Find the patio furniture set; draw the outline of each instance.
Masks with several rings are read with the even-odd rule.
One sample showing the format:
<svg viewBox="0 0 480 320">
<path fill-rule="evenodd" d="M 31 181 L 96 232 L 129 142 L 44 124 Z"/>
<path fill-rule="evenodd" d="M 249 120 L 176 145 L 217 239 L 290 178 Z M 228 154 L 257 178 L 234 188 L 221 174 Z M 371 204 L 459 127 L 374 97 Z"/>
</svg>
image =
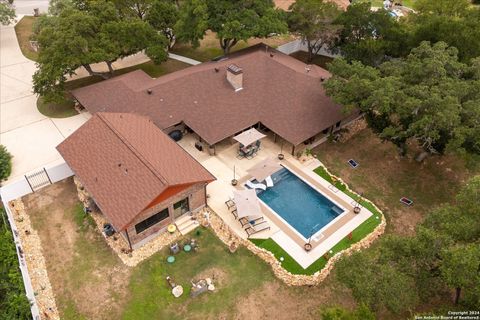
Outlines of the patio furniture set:
<svg viewBox="0 0 480 320">
<path fill-rule="evenodd" d="M 256 156 L 261 144 L 260 140 L 266 136 L 254 128 L 251 128 L 237 135 L 233 139 L 239 142 L 239 147 L 237 157 L 239 159 L 248 158 L 246 159 L 251 159 Z"/>
</svg>

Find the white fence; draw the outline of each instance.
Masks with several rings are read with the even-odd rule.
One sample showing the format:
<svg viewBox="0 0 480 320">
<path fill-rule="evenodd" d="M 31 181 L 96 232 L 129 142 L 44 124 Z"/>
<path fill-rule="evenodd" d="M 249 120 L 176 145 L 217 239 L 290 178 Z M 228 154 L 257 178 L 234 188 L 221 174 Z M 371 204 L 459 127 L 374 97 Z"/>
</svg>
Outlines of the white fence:
<svg viewBox="0 0 480 320">
<path fill-rule="evenodd" d="M 0 196 L 7 214 L 16 247 L 19 264 L 26 292 L 26 295 L 31 304 L 31 312 L 34 320 L 40 320 L 41 318 L 36 301 L 34 292 L 25 259 L 20 250 L 22 250 L 21 243 L 12 213 L 8 204 L 8 202 L 34 192 L 34 190 L 26 177 L 29 175 L 25 175 L 24 177 L 7 185 L 0 188 Z M 44 186 L 60 181 L 73 175 L 72 171 L 64 161 L 63 163 L 49 167 L 42 168 L 36 172 L 44 171 L 50 182 Z"/>
</svg>

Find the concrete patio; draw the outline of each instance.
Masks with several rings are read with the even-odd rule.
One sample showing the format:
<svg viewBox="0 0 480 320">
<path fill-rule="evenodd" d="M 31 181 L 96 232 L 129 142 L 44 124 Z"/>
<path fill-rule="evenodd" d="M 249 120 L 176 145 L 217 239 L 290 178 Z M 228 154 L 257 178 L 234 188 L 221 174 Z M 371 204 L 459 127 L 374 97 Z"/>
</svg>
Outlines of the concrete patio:
<svg viewBox="0 0 480 320">
<path fill-rule="evenodd" d="M 367 209 L 363 208 L 360 214 L 354 214 L 353 209 L 355 205 L 355 201 L 335 188 L 329 183 L 312 171 L 321 164 L 318 160 L 313 158 L 303 163 L 288 153 L 288 147 L 282 152 L 286 158 L 281 163 L 293 171 L 305 181 L 319 191 L 326 195 L 346 209 L 344 213 L 321 230 L 319 235 L 312 239 L 312 250 L 308 253 L 302 248 L 306 241 L 297 232 L 280 219 L 278 215 L 272 212 L 264 203 L 260 202 L 264 217 L 270 226 L 269 230 L 262 231 L 251 236 L 251 238 L 271 238 L 293 257 L 302 267 L 306 268 L 326 253 L 336 244 L 372 215 Z M 179 144 L 211 172 L 218 179 L 208 185 L 207 189 L 209 205 L 239 237 L 246 239 L 247 233 L 226 206 L 225 202 L 232 197 L 234 190 L 243 188 L 244 182 L 252 177 L 247 173 L 248 169 L 266 158 L 277 158 L 281 145 L 273 141 L 273 136 L 270 132 L 266 138 L 262 139 L 261 148 L 253 159 L 237 159 L 238 143 L 231 142 L 227 139 L 215 146 L 216 155 L 209 155 L 208 150 L 198 151 L 194 143 L 198 141 L 196 133 L 185 135 Z M 235 178 L 240 182 L 235 187 L 231 185 L 231 181 L 234 177 L 233 169 L 235 165 Z"/>
</svg>

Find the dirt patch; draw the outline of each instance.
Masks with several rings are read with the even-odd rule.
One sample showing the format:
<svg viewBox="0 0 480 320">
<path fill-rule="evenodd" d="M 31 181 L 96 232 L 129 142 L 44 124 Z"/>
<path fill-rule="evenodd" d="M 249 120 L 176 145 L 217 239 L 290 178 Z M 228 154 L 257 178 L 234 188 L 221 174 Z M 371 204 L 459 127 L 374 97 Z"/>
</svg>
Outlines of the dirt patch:
<svg viewBox="0 0 480 320">
<path fill-rule="evenodd" d="M 82 215 L 81 206 L 78 201 L 75 186 L 71 178 L 60 182 L 56 183 L 24 198 L 27 212 L 31 218 L 33 226 L 38 232 L 42 243 L 42 250 L 45 257 L 48 273 L 62 318 L 66 319 L 77 318 L 80 314 L 90 319 L 101 319 L 116 318 L 120 315 L 123 303 L 127 297 L 127 292 L 125 288 L 128 284 L 130 271 L 107 246 L 103 238 L 92 225 L 82 221 Z"/>
<path fill-rule="evenodd" d="M 236 314 L 235 319 L 274 319 L 278 320 L 297 319 L 320 319 L 319 312 L 323 306 L 341 305 L 347 308 L 352 308 L 355 304 L 350 295 L 344 288 L 337 288 L 329 281 L 322 285 L 315 287 L 300 287 L 296 288 L 288 287 L 277 281 L 273 282 L 269 282 L 248 295 L 239 299 L 237 306 L 238 313 Z"/>
<path fill-rule="evenodd" d="M 465 162 L 458 157 L 446 155 L 429 157 L 422 163 L 418 163 L 413 159 L 417 151 L 413 143 L 409 145 L 409 154 L 405 157 L 400 157 L 397 148 L 389 142 L 383 142 L 369 129 L 364 129 L 344 143 L 325 142 L 314 150 L 319 160 L 323 162 L 334 174 L 342 178 L 350 187 L 378 205 L 385 213 L 389 221 L 388 230 L 400 235 L 412 235 L 416 225 L 422 221 L 426 214 L 434 208 L 442 204 L 453 200 L 456 193 L 472 173 L 465 167 Z M 400 203 L 400 197 L 407 197 L 413 200 L 414 204 L 409 207 Z M 352 169 L 346 161 L 353 159 L 359 163 L 359 167 Z"/>
<path fill-rule="evenodd" d="M 196 276 L 196 280 L 204 279 L 207 278 L 211 278 L 216 288 L 220 288 L 225 285 L 228 284 L 228 276 L 226 272 L 222 269 L 220 268 L 215 267 L 204 270 Z"/>
</svg>

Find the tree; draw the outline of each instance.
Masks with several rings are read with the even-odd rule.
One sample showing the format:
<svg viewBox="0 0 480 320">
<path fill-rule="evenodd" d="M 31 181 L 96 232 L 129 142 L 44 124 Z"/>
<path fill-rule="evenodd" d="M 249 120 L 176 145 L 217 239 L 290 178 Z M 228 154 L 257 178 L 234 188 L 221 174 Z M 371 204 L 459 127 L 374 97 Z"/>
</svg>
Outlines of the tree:
<svg viewBox="0 0 480 320">
<path fill-rule="evenodd" d="M 471 290 L 478 290 L 480 287 L 480 245 L 473 243 L 466 245 L 461 245 L 449 248 L 443 251 L 442 258 L 441 273 L 443 278 L 448 285 L 455 288 L 455 304 L 459 303 L 462 288 L 468 288 Z"/>
<path fill-rule="evenodd" d="M 341 260 L 336 264 L 337 275 L 337 279 L 351 289 L 353 295 L 358 302 L 366 304 L 369 307 L 376 310 L 384 308 L 396 313 L 412 308 L 418 303 L 418 296 L 415 287 L 414 278 L 391 265 L 387 263 L 379 263 L 373 254 L 368 254 L 365 252 L 357 252 L 346 258 Z M 359 272 L 359 266 L 361 266 L 361 272 Z"/>
<path fill-rule="evenodd" d="M 175 3 L 169 0 L 155 0 L 151 5 L 146 16 L 146 21 L 156 30 L 162 32 L 168 41 L 168 48 L 171 49 L 175 43 L 176 38 L 174 28 L 179 16 L 178 12 L 178 8 Z"/>
<path fill-rule="evenodd" d="M 116 60 L 143 50 L 156 64 L 166 60 L 167 56 L 166 50 L 167 42 L 164 36 L 160 34 L 147 23 L 138 19 L 122 19 L 111 2 L 94 2 L 88 3 L 88 9 L 84 10 L 69 7 L 62 10 L 58 16 L 51 16 L 44 18 L 36 36 L 40 49 L 38 61 L 38 69 L 33 76 L 34 92 L 41 95 L 50 100 L 63 97 L 63 87 L 66 80 L 66 76 L 74 74 L 77 68 L 83 66 L 90 74 L 107 78 L 113 75 L 112 63 Z M 95 72 L 90 65 L 95 63 L 106 63 L 109 72 Z"/>
<path fill-rule="evenodd" d="M 480 123 L 470 117 L 480 115 L 480 96 L 478 92 L 479 82 L 474 75 L 480 69 L 474 63 L 464 64 L 458 61 L 457 50 L 441 42 L 432 46 L 428 42 L 424 42 L 417 48 L 413 49 L 408 57 L 385 62 L 377 68 L 366 66 L 358 62 L 349 63 L 342 59 L 335 60 L 329 67 L 334 76 L 323 84 L 328 95 L 347 108 L 357 108 L 366 114 L 367 122 L 381 138 L 391 141 L 403 149 L 407 139 L 414 138 L 428 152 L 443 152 L 447 150 L 476 153 L 480 152 L 480 136 L 476 135 L 480 129 Z"/>
<path fill-rule="evenodd" d="M 7 0 L 9 1 L 4 0 L 0 0 L 0 23 L 3 25 L 7 25 L 14 20 L 15 16 L 15 11 L 13 7 L 12 6 L 13 1 Z"/>
<path fill-rule="evenodd" d="M 112 0 L 119 11 L 120 15 L 127 18 L 139 18 L 141 21 L 145 18 L 152 4 L 153 0 Z"/>
<path fill-rule="evenodd" d="M 32 319 L 29 302 L 26 296 L 22 276 L 19 268 L 19 264 L 14 241 L 8 225 L 6 225 L 7 221 L 5 215 L 4 209 L 0 208 L 0 289 L 0 319 L 22 320 Z"/>
<path fill-rule="evenodd" d="M 382 9 L 375 11 L 371 11 L 371 2 L 355 2 L 346 9 L 338 18 L 334 23 L 343 26 L 341 30 L 340 35 L 335 43 L 335 49 L 343 55 L 346 60 L 351 61 L 355 60 L 360 61 L 364 64 L 373 66 L 377 66 L 389 56 L 397 57 L 405 54 L 405 45 L 407 38 L 407 34 L 402 25 L 390 16 L 388 12 Z"/>
<path fill-rule="evenodd" d="M 338 7 L 334 2 L 323 0 L 298 0 L 289 7 L 291 11 L 288 18 L 290 30 L 301 35 L 303 40 L 307 43 L 308 51 L 308 59 L 309 63 L 324 45 L 330 46 L 338 37 L 341 27 L 340 25 L 334 23 L 342 11 Z"/>
<path fill-rule="evenodd" d="M 434 1 L 428 0 L 417 0 L 414 4 L 416 11 L 420 14 L 429 14 L 437 16 L 441 16 L 460 17 L 465 15 L 468 11 L 471 4 L 469 0 L 438 0 Z"/>
<path fill-rule="evenodd" d="M 419 1 L 416 3 L 419 7 L 418 12 L 409 16 L 411 33 L 409 42 L 411 48 L 417 46 L 423 41 L 429 41 L 432 43 L 443 41 L 455 47 L 459 50 L 459 57 L 461 61 L 468 62 L 473 58 L 480 56 L 480 39 L 478 35 L 480 32 L 480 8 L 471 7 L 467 0 L 462 1 L 452 0 L 444 0 L 440 1 Z"/>
<path fill-rule="evenodd" d="M 0 182 L 7 179 L 10 176 L 12 168 L 12 164 L 11 159 L 12 161 L 12 156 L 7 150 L 5 146 L 1 145 L 0 146 Z"/>
<path fill-rule="evenodd" d="M 192 43 L 195 47 L 199 45 L 199 41 L 204 37 L 205 33 L 208 29 L 216 33 L 224 53 L 228 54 L 233 46 L 241 40 L 245 41 L 252 37 L 265 37 L 272 33 L 282 33 L 287 31 L 287 27 L 280 10 L 274 8 L 274 3 L 270 0 L 186 0 L 182 5 L 180 9 L 180 18 L 175 28 L 177 31 L 177 36 L 179 40 Z"/>
</svg>

